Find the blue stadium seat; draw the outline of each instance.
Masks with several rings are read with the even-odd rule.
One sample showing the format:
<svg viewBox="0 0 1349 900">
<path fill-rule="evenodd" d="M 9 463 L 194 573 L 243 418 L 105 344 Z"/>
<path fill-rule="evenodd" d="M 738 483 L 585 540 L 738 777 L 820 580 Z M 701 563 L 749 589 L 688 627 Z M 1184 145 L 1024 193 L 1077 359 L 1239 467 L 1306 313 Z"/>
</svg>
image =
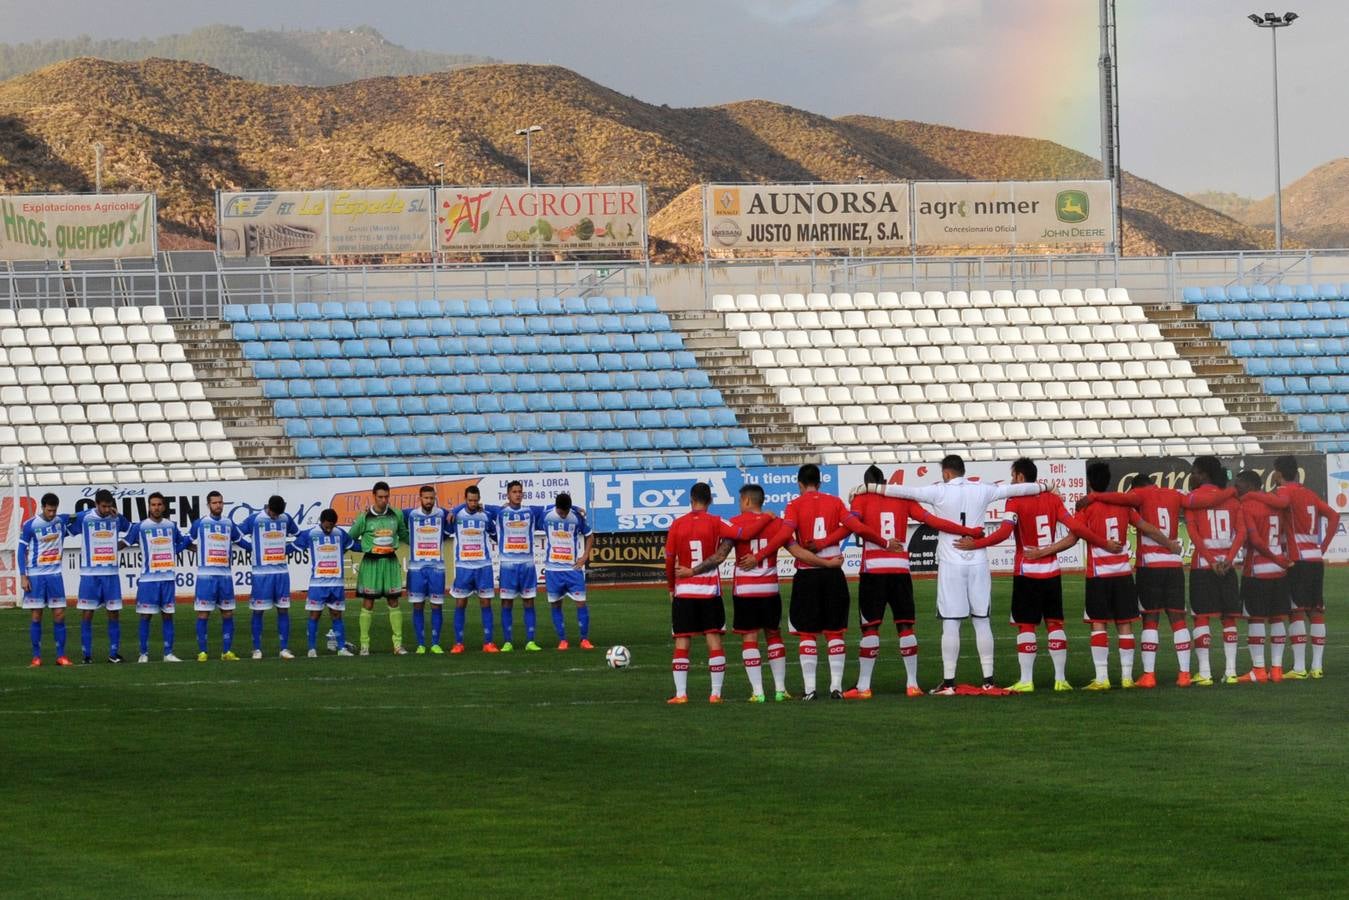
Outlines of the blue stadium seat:
<svg viewBox="0 0 1349 900">
<path fill-rule="evenodd" d="M 1209 286 L 1203 289 L 1203 300 L 1210 302 L 1225 302 L 1228 298 L 1225 289 L 1221 286 Z"/>
<path fill-rule="evenodd" d="M 568 297 L 563 299 L 563 310 L 569 315 L 585 315 L 587 312 L 586 302 L 583 298 L 575 297 Z"/>
<path fill-rule="evenodd" d="M 361 301 L 354 301 L 346 304 L 346 318 L 353 320 L 366 320 L 372 318 L 370 310 L 366 303 Z"/>
<path fill-rule="evenodd" d="M 333 437 L 337 434 L 333 418 L 311 418 L 309 421 L 312 436 L 316 438 L 328 438 Z"/>
<path fill-rule="evenodd" d="M 314 349 L 317 357 L 321 359 L 336 359 L 342 357 L 341 345 L 337 341 L 327 340 L 317 341 L 314 345 Z"/>
<path fill-rule="evenodd" d="M 259 337 L 257 325 L 250 322 L 238 322 L 232 326 L 232 335 L 235 341 L 239 342 L 256 341 Z"/>
<path fill-rule="evenodd" d="M 464 300 L 455 298 L 442 301 L 442 315 L 454 318 L 460 318 L 468 315 L 467 305 Z"/>
<path fill-rule="evenodd" d="M 1273 293 L 1268 285 L 1254 285 L 1249 288 L 1249 294 L 1252 301 L 1269 301 L 1273 299 Z"/>
<path fill-rule="evenodd" d="M 479 318 L 491 316 L 492 312 L 490 303 L 484 298 L 475 298 L 467 300 L 467 316 L 474 318 Z"/>
<path fill-rule="evenodd" d="M 297 440 L 295 444 L 297 457 L 303 459 L 321 458 L 322 454 L 320 445 L 318 441 L 310 439 Z"/>
<path fill-rule="evenodd" d="M 689 412 L 683 409 L 674 408 L 665 410 L 663 418 L 665 427 L 673 430 L 690 428 L 689 416 Z"/>
<path fill-rule="evenodd" d="M 402 364 L 402 360 L 392 357 L 385 357 L 375 361 L 376 365 L 376 375 L 379 377 L 388 377 L 399 376 L 403 374 Z"/>
<path fill-rule="evenodd" d="M 310 433 L 309 420 L 297 418 L 290 418 L 283 421 L 283 430 L 286 437 L 291 438 L 302 438 L 309 437 Z"/>
<path fill-rule="evenodd" d="M 365 457 L 375 455 L 375 444 L 370 440 L 363 437 L 358 437 L 347 440 L 346 447 L 348 455 L 354 458 Z"/>
<path fill-rule="evenodd" d="M 291 349 L 292 356 L 296 359 L 314 359 L 318 357 L 318 353 L 316 345 L 312 342 L 306 340 L 302 341 L 288 341 Z"/>
<path fill-rule="evenodd" d="M 334 340 L 342 341 L 353 340 L 356 336 L 355 326 L 352 322 L 345 320 L 335 320 L 330 322 L 331 334 Z"/>
<path fill-rule="evenodd" d="M 687 388 L 704 389 L 710 387 L 710 380 L 706 372 L 699 369 L 688 369 L 683 370 Z"/>
<path fill-rule="evenodd" d="M 399 436 L 395 444 L 398 454 L 404 456 L 418 456 L 423 454 L 423 441 L 420 437 L 414 436 Z"/>
<path fill-rule="evenodd" d="M 1281 284 L 1273 287 L 1273 297 L 1278 301 L 1292 300 L 1296 298 L 1296 292 L 1293 286 Z"/>
<path fill-rule="evenodd" d="M 376 320 L 372 320 L 378 327 L 378 336 L 390 339 L 400 338 L 405 336 L 405 329 L 402 321 L 389 319 L 380 319 Z"/>
<path fill-rule="evenodd" d="M 337 435 L 341 437 L 355 437 L 361 435 L 361 420 L 353 417 L 335 419 L 334 423 Z"/>
<path fill-rule="evenodd" d="M 252 362 L 252 369 L 255 377 L 260 380 L 269 380 L 278 378 L 278 362 L 264 359 L 259 359 Z M 246 346 L 244 349 L 244 359 L 250 359 L 250 351 Z M 265 350 L 257 352 L 265 353 Z"/>
<path fill-rule="evenodd" d="M 248 316 L 246 308 L 242 305 L 238 304 L 227 304 L 222 311 L 222 320 L 227 323 L 238 323 L 248 321 Z"/>
<path fill-rule="evenodd" d="M 1218 324 L 1226 325 L 1233 329 L 1233 336 L 1240 339 L 1252 340 L 1261 337 L 1263 326 L 1251 321 L 1241 321 L 1234 323 L 1220 323 Z M 1218 337 L 1217 330 L 1215 327 L 1214 337 Z"/>
<path fill-rule="evenodd" d="M 614 313 L 621 315 L 629 315 L 637 312 L 637 308 L 635 302 L 629 297 L 623 296 L 611 297 L 611 306 Z"/>
<path fill-rule="evenodd" d="M 609 298 L 604 296 L 593 296 L 585 299 L 586 311 L 594 315 L 600 315 L 610 313 L 612 309 L 612 304 Z"/>
<path fill-rule="evenodd" d="M 388 301 L 381 300 L 379 301 L 372 301 L 369 306 L 370 316 L 375 319 L 390 319 L 396 317 L 395 309 L 392 303 Z"/>
<path fill-rule="evenodd" d="M 328 380 L 328 375 L 327 363 L 323 360 L 319 359 L 307 359 L 302 364 L 302 376 L 306 378 L 317 380 Z"/>
<path fill-rule="evenodd" d="M 431 333 L 430 323 L 423 319 L 416 318 L 412 319 L 407 319 L 402 321 L 403 334 L 409 338 L 418 338 L 429 337 Z"/>
<path fill-rule="evenodd" d="M 726 434 L 731 446 L 738 447 L 749 447 L 753 445 L 747 430 L 743 428 L 735 428 L 729 430 Z"/>
<path fill-rule="evenodd" d="M 649 329 L 653 331 L 664 332 L 670 331 L 671 327 L 671 322 L 667 314 L 656 312 L 646 313 L 646 322 Z"/>
<path fill-rule="evenodd" d="M 363 341 L 364 350 L 364 354 L 371 358 L 389 357 L 392 353 L 389 341 L 381 338 L 371 338 Z"/>
<path fill-rule="evenodd" d="M 567 316 L 554 316 L 549 319 L 549 333 L 560 335 L 571 335 L 579 333 L 576 321 L 574 318 Z"/>
<path fill-rule="evenodd" d="M 733 411 L 723 405 L 712 409 L 713 426 L 724 428 L 733 428 L 739 426 Z"/>
<path fill-rule="evenodd" d="M 429 360 L 421 356 L 413 356 L 402 360 L 403 370 L 404 374 L 410 376 L 425 376 L 431 373 L 431 365 Z"/>
<path fill-rule="evenodd" d="M 556 297 L 547 297 L 539 299 L 539 311 L 541 315 L 550 316 L 563 314 L 563 306 L 561 300 Z"/>
<path fill-rule="evenodd" d="M 639 313 L 658 313 L 660 309 L 659 305 L 654 297 L 648 295 L 636 298 L 636 308 Z"/>
<path fill-rule="evenodd" d="M 1196 318 L 1200 321 L 1215 321 L 1223 318 L 1223 313 L 1226 307 L 1221 307 L 1215 304 L 1201 304 L 1196 309 Z"/>
<path fill-rule="evenodd" d="M 324 416 L 335 417 L 350 416 L 350 403 L 344 398 L 328 398 L 309 401 L 301 401 L 300 408 L 303 415 L 310 417 Z"/>
<path fill-rule="evenodd" d="M 1218 340 L 1230 340 L 1238 336 L 1234 323 L 1228 322 L 1215 322 L 1212 328 L 1213 337 Z"/>
<path fill-rule="evenodd" d="M 401 411 L 400 402 L 398 397 L 379 397 L 374 399 L 375 412 L 377 416 L 395 416 L 400 415 Z"/>
<path fill-rule="evenodd" d="M 1227 297 L 1230 302 L 1243 302 L 1251 299 L 1250 294 L 1246 287 L 1242 285 L 1235 285 L 1227 287 Z"/>
<path fill-rule="evenodd" d="M 499 318 L 489 317 L 477 320 L 479 332 L 483 337 L 500 336 L 505 334 L 504 326 Z"/>
<path fill-rule="evenodd" d="M 271 342 L 279 341 L 284 339 L 284 334 L 279 323 L 264 322 L 255 324 L 257 338 L 262 341 Z"/>
<path fill-rule="evenodd" d="M 277 322 L 295 321 L 298 317 L 295 305 L 287 302 L 285 303 L 277 303 L 272 308 L 272 318 Z"/>
<path fill-rule="evenodd" d="M 1319 295 L 1316 288 L 1310 284 L 1303 284 L 1295 286 L 1295 295 L 1298 300 L 1307 301 L 1318 299 Z"/>
<path fill-rule="evenodd" d="M 247 305 L 246 311 L 247 319 L 255 323 L 262 322 L 268 322 L 274 320 L 269 305 L 258 303 Z"/>
<path fill-rule="evenodd" d="M 1264 323 L 1268 329 L 1262 336 L 1267 337 L 1280 337 L 1294 339 L 1302 338 L 1307 336 L 1307 323 L 1302 321 L 1289 321 L 1278 323 L 1274 322 Z M 1278 326 L 1277 331 L 1269 326 Z"/>
<path fill-rule="evenodd" d="M 290 396 L 288 382 L 280 380 L 269 380 L 261 383 L 264 398 L 269 399 L 275 399 L 286 398 Z"/>
<path fill-rule="evenodd" d="M 692 353 L 688 351 L 679 351 L 672 354 L 674 367 L 681 369 L 696 369 L 698 366 L 696 359 Z"/>
<path fill-rule="evenodd" d="M 1315 394 L 1309 394 L 1303 398 L 1305 412 L 1311 414 L 1325 414 L 1329 412 L 1329 405 L 1327 399 L 1323 396 Z"/>
<path fill-rule="evenodd" d="M 677 432 L 675 435 L 677 446 L 682 449 L 695 450 L 704 447 L 703 437 L 698 431 L 690 429 L 686 429 Z"/>
<path fill-rule="evenodd" d="M 1183 289 L 1182 296 L 1184 302 L 1193 304 L 1203 302 L 1205 298 L 1205 294 L 1204 289 L 1198 287 L 1187 287 Z"/>
<path fill-rule="evenodd" d="M 539 302 L 535 299 L 526 297 L 527 298 L 517 298 L 514 302 L 514 313 L 518 316 L 536 316 L 540 314 Z"/>
<path fill-rule="evenodd" d="M 352 375 L 358 378 L 376 377 L 377 373 L 377 366 L 376 361 L 362 356 L 351 360 L 353 370 Z"/>
</svg>

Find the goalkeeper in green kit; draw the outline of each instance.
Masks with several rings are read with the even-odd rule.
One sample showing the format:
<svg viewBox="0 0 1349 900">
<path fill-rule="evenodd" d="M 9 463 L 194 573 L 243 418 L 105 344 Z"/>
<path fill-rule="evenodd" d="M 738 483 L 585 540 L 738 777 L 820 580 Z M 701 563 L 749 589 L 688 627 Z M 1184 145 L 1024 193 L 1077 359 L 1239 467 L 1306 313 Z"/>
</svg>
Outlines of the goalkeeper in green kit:
<svg viewBox="0 0 1349 900">
<path fill-rule="evenodd" d="M 407 654 L 402 642 L 402 611 L 398 606 L 404 587 L 404 572 L 397 554 L 398 547 L 409 540 L 407 521 L 401 510 L 390 507 L 388 483 L 381 481 L 373 485 L 371 506 L 358 515 L 348 533 L 363 555 L 357 569 L 357 592 L 363 604 L 359 618 L 361 656 L 368 656 L 370 651 L 370 630 L 375 602 L 382 597 L 387 601 L 395 655 Z"/>
</svg>

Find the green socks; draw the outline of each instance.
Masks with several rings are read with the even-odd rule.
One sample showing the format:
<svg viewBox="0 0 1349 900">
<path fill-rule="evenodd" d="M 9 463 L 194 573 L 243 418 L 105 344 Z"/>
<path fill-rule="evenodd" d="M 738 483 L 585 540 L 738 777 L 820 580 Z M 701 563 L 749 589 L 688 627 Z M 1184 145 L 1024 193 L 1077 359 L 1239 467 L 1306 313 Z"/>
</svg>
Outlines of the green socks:
<svg viewBox="0 0 1349 900">
<path fill-rule="evenodd" d="M 370 644 L 370 634 L 373 611 L 362 607 L 360 611 L 359 620 L 360 643 L 363 648 L 368 648 Z"/>
<path fill-rule="evenodd" d="M 402 647 L 403 619 L 403 609 L 401 607 L 390 607 L 389 612 L 389 616 L 394 648 Z"/>
</svg>

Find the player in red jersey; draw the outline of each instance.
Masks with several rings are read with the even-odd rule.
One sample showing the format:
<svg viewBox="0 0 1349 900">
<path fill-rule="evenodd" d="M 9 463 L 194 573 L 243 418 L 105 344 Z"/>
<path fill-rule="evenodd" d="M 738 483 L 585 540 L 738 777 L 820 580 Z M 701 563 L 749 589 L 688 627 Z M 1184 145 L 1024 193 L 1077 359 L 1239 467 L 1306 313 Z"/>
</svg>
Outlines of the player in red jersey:
<svg viewBox="0 0 1349 900">
<path fill-rule="evenodd" d="M 732 630 L 742 638 L 742 659 L 751 688 L 750 703 L 765 702 L 758 637 L 761 630 L 765 636 L 770 668 L 774 681 L 776 703 L 792 699 L 785 682 L 786 670 L 785 648 L 781 633 L 782 606 L 776 558 L 765 560 L 752 570 L 735 568 L 732 587 L 733 617 Z M 690 577 L 717 569 L 733 548 L 737 559 L 752 555 L 767 545 L 767 538 L 759 536 L 734 541 L 723 539 L 716 554 L 693 568 L 676 567 L 676 577 Z M 771 513 L 763 513 L 764 491 L 759 484 L 746 484 L 739 490 L 740 512 L 730 523 L 748 529 L 755 526 L 762 528 L 774 519 Z M 790 540 L 786 546 L 790 553 L 804 563 L 823 568 L 841 568 L 844 557 L 822 558 Z"/>
<path fill-rule="evenodd" d="M 1093 546 L 1119 552 L 1123 544 L 1105 540 L 1070 516 L 1058 494 L 1043 493 L 1036 495 L 1009 498 L 1006 503 L 1006 517 L 1000 527 L 985 537 L 957 542 L 956 549 L 971 550 L 994 545 L 1015 534 L 1016 539 L 1010 622 L 1017 628 L 1017 644 L 1021 678 L 1007 689 L 1017 693 L 1028 693 L 1034 691 L 1033 672 L 1037 652 L 1036 629 L 1043 621 L 1055 676 L 1054 691 L 1072 691 L 1066 675 L 1067 639 L 1064 623 L 1061 575 L 1057 554 L 1082 538 Z M 1034 462 L 1023 457 L 1012 463 L 1010 480 L 1014 484 L 1037 483 L 1038 470 Z M 1055 541 L 1059 524 L 1071 531 L 1070 537 Z M 1027 556 L 1042 550 L 1044 555 Z"/>
<path fill-rule="evenodd" d="M 915 615 L 914 596 L 907 549 L 896 551 L 885 545 L 864 540 L 858 593 L 859 619 L 862 635 L 859 647 L 859 675 L 857 685 L 844 693 L 844 699 L 870 699 L 872 677 L 880 645 L 879 631 L 888 606 L 899 637 L 899 648 L 906 672 L 906 694 L 911 697 L 923 695 L 917 683 L 918 643 L 914 631 Z M 909 518 L 938 530 L 963 536 L 982 536 L 982 529 L 963 526 L 931 515 L 916 502 L 879 494 L 859 493 L 852 498 L 851 509 L 863 523 L 891 542 L 906 540 Z M 881 469 L 873 464 L 863 475 L 863 484 L 883 484 L 887 481 Z"/>
<path fill-rule="evenodd" d="M 803 562 L 797 566 L 793 581 L 788 628 L 799 637 L 799 655 L 804 684 L 803 701 L 814 701 L 816 697 L 817 635 L 823 632 L 827 640 L 831 699 L 841 699 L 846 647 L 844 640 L 850 602 L 848 587 L 841 568 L 820 568 Z M 778 550 L 793 538 L 823 558 L 830 559 L 843 554 L 838 542 L 850 532 L 897 552 L 904 547 L 898 541 L 885 538 L 870 528 L 836 496 L 820 491 L 820 470 L 815 464 L 804 464 L 798 471 L 799 496 L 791 501 L 784 512 L 780 528 L 763 548 L 739 560 L 740 568 L 751 569 L 774 557 Z"/>
<path fill-rule="evenodd" d="M 709 703 L 720 703 L 725 667 L 721 636 L 726 621 L 719 574 L 715 571 L 678 578 L 676 568 L 696 566 L 715 553 L 722 540 L 752 539 L 772 520 L 764 519 L 745 529 L 706 512 L 712 501 L 711 487 L 700 481 L 690 488 L 690 511 L 675 520 L 668 531 L 665 548 L 667 582 L 671 600 L 672 630 L 675 641 L 674 657 L 672 666 L 676 691 L 669 702 L 677 704 L 687 703 L 687 679 L 691 641 L 696 634 L 705 636 L 709 653 L 709 667 L 712 682 Z"/>
<path fill-rule="evenodd" d="M 1190 605 L 1194 618 L 1193 648 L 1198 670 L 1192 683 L 1202 686 L 1213 686 L 1210 665 L 1211 619 L 1216 616 L 1222 620 L 1226 678 L 1235 682 L 1237 657 L 1237 620 L 1241 613 L 1238 582 L 1233 563 L 1245 540 L 1245 525 L 1234 491 L 1227 487 L 1227 472 L 1215 456 L 1200 456 L 1193 461 L 1191 476 L 1192 490 L 1183 501 L 1187 530 L 1193 544 L 1189 585 Z"/>
<path fill-rule="evenodd" d="M 1240 684 L 1283 680 L 1282 666 L 1283 644 L 1279 644 L 1271 668 L 1266 668 L 1265 639 L 1276 622 L 1284 626 L 1292 609 L 1284 573 L 1293 564 L 1284 551 L 1284 541 L 1289 535 L 1288 498 L 1260 492 L 1261 478 L 1255 471 L 1245 470 L 1237 475 L 1234 482 L 1246 530 L 1246 541 L 1240 593 L 1248 632 L 1247 644 L 1252 663 L 1251 671 L 1237 679 Z"/>
<path fill-rule="evenodd" d="M 1156 688 L 1155 666 L 1159 640 L 1159 623 L 1162 612 L 1166 613 L 1170 624 L 1179 668 L 1177 687 L 1190 686 L 1191 637 L 1186 616 L 1183 564 L 1178 536 L 1184 496 L 1180 491 L 1154 484 L 1148 476 L 1139 474 L 1134 477 L 1129 494 L 1140 501 L 1130 523 L 1146 522 L 1166 534 L 1167 542 L 1141 532 L 1136 546 L 1135 579 L 1143 621 L 1141 640 L 1142 675 L 1135 683 L 1136 688 Z M 1119 502 L 1124 495 L 1111 493 L 1098 496 L 1107 502 Z M 1096 495 L 1088 495 L 1078 502 L 1079 510 L 1091 502 Z"/>
<path fill-rule="evenodd" d="M 1321 678 L 1326 634 L 1324 595 L 1324 556 L 1338 531 L 1341 515 L 1320 496 L 1300 482 L 1297 460 L 1292 456 L 1282 456 L 1275 460 L 1272 479 L 1276 487 L 1275 494 L 1289 498 L 1293 534 L 1290 543 L 1290 555 L 1294 561 L 1286 580 L 1293 610 L 1288 635 L 1292 645 L 1293 667 L 1283 675 L 1289 679 Z M 1309 630 L 1312 644 L 1311 670 L 1306 669 L 1306 643 Z M 1277 642 L 1278 635 L 1276 630 L 1271 637 Z"/>
</svg>

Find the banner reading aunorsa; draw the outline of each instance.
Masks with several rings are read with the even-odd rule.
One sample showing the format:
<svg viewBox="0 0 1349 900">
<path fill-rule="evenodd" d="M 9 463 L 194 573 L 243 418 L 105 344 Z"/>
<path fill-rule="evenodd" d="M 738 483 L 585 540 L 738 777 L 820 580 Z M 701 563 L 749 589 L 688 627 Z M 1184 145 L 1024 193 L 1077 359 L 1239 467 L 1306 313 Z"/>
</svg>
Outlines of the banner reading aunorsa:
<svg viewBox="0 0 1349 900">
<path fill-rule="evenodd" d="M 0 195 L 0 260 L 10 261 L 111 259 L 152 257 L 156 251 L 156 206 L 154 193 L 126 194 L 42 195 Z"/>
<path fill-rule="evenodd" d="M 479 187 L 441 187 L 436 190 L 436 223 L 438 247 L 442 252 L 484 253 L 541 250 L 580 252 L 643 252 L 646 247 L 645 214 L 645 188 L 640 185 L 597 185 L 593 186 Z"/>
<path fill-rule="evenodd" d="M 914 182 L 913 200 L 915 244 L 922 246 L 973 246 L 1063 244 L 1109 244 L 1114 240 L 1113 197 L 1110 181 L 1076 181 L 1014 182 Z"/>
<path fill-rule="evenodd" d="M 860 249 L 871 250 L 883 248 L 906 249 L 909 245 L 909 185 L 902 183 L 822 184 L 706 185 L 704 190 L 705 244 L 707 251 Z"/>
<path fill-rule="evenodd" d="M 431 218 L 431 188 L 345 190 L 222 192 L 219 196 L 218 224 L 220 252 L 227 257 L 260 257 L 348 254 L 426 253 L 432 251 Z"/>
</svg>

